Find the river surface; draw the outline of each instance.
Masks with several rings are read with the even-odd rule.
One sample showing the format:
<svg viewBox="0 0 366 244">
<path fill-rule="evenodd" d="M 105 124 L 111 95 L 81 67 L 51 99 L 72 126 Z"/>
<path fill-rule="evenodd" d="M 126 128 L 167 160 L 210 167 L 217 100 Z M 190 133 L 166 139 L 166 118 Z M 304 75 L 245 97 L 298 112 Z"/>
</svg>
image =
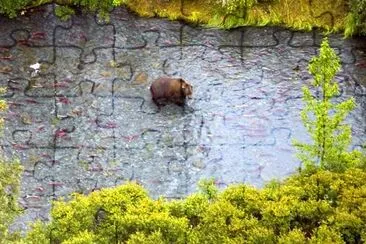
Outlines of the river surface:
<svg viewBox="0 0 366 244">
<path fill-rule="evenodd" d="M 102 187 L 110 187 L 132 180 L 143 184 L 154 198 L 162 194 L 169 198 L 179 198 L 195 191 L 199 179 L 214 177 L 218 187 L 244 182 L 260 187 L 272 179 L 281 179 L 296 171 L 299 166 L 292 143 L 293 139 L 310 141 L 298 116 L 303 107 L 301 86 L 310 84 L 312 78 L 307 70 L 308 61 L 317 54 L 323 35 L 316 31 L 305 33 L 274 27 L 253 28 L 249 27 L 228 31 L 193 27 L 183 23 L 164 20 L 139 18 L 123 9 L 114 10 L 109 23 L 105 23 L 90 15 L 79 15 L 64 23 L 53 15 L 52 6 L 45 6 L 16 19 L 0 18 L 0 83 L 9 88 L 5 97 L 10 105 L 3 137 L 0 142 L 6 157 L 19 157 L 25 169 L 22 179 L 20 203 L 26 209 L 16 224 L 20 228 L 37 218 L 47 220 L 51 200 L 76 192 L 87 193 Z M 330 35 L 330 43 L 342 59 L 342 69 L 335 78 L 342 90 L 337 102 L 354 97 L 358 106 L 346 120 L 352 124 L 353 139 L 352 148 L 358 148 L 366 141 L 366 39 L 358 38 L 344 40 L 341 35 Z M 153 80 L 162 76 L 182 77 L 194 86 L 194 95 L 185 108 L 169 105 L 159 111 L 153 103 L 148 89 Z M 29 66 L 40 63 L 39 71 Z"/>
</svg>

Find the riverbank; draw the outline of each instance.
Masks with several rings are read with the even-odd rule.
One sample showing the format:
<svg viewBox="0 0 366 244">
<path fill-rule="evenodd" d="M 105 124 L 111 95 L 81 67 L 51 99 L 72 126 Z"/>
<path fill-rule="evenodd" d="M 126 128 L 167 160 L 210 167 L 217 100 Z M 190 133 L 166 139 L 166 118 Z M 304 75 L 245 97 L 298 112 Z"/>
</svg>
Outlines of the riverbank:
<svg viewBox="0 0 366 244">
<path fill-rule="evenodd" d="M 286 0 L 273 1 L 272 3 L 258 3 L 248 10 L 246 17 L 238 13 L 227 14 L 220 10 L 221 4 L 212 4 L 212 0 L 204 0 L 199 2 L 193 1 L 174 1 L 152 0 L 154 1 L 135 1 L 134 3 L 126 2 L 127 7 L 141 16 L 150 17 L 156 16 L 167 18 L 173 20 L 180 19 L 192 23 L 207 25 L 211 27 L 218 27 L 228 29 L 243 26 L 282 26 L 291 28 L 297 30 L 304 30 L 308 31 L 314 28 L 319 28 L 326 31 L 335 32 L 343 31 L 345 26 L 347 11 L 344 1 L 320 0 L 311 1 L 307 0 L 294 1 Z"/>
<path fill-rule="evenodd" d="M 131 10 L 137 14 L 144 17 L 158 17 L 167 18 L 171 20 L 181 20 L 193 24 L 229 29 L 244 26 L 280 26 L 289 28 L 294 30 L 309 31 L 315 28 L 321 29 L 326 32 L 343 32 L 347 36 L 360 32 L 357 26 L 363 27 L 364 18 L 362 13 L 364 6 L 361 4 L 355 11 L 353 7 L 358 0 L 272 0 L 266 0 L 246 1 L 245 4 L 238 1 L 224 1 L 227 3 L 234 4 L 234 7 L 223 6 L 223 1 L 217 0 L 187 1 L 189 0 L 139 0 L 135 1 L 125 0 L 104 0 L 100 1 L 94 0 L 83 1 L 77 0 L 44 0 L 15 2 L 8 0 L 4 0 L 0 5 L 0 12 L 12 17 L 32 11 L 34 7 L 49 3 L 55 3 L 60 6 L 56 9 L 56 14 L 67 19 L 68 15 L 71 15 L 77 12 L 76 7 L 81 7 L 86 10 L 94 12 L 98 12 L 100 17 L 108 20 L 109 14 L 113 7 L 126 6 Z M 253 2 L 253 5 L 248 6 L 248 2 Z M 242 6 L 239 9 L 237 5 Z"/>
</svg>

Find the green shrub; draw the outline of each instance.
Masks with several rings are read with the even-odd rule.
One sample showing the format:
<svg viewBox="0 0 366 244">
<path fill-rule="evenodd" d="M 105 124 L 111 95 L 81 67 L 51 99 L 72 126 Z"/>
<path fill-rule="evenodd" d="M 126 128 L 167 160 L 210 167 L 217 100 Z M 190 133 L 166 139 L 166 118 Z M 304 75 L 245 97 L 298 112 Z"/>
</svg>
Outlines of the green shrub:
<svg viewBox="0 0 366 244">
<path fill-rule="evenodd" d="M 244 11 L 244 13 L 253 6 L 257 3 L 257 0 L 218 0 L 218 1 L 222 6 L 224 11 L 228 14 L 233 14 Z"/>
<path fill-rule="evenodd" d="M 366 218 L 366 205 L 364 200 L 366 196 L 366 172 L 360 169 L 353 168 L 341 173 L 320 170 L 311 174 L 297 174 L 280 183 L 272 183 L 260 190 L 242 184 L 230 186 L 210 199 L 205 192 L 196 193 L 181 200 L 167 201 L 162 199 L 152 200 L 141 186 L 131 183 L 111 189 L 105 189 L 91 193 L 89 196 L 75 195 L 70 202 L 55 202 L 52 211 L 52 221 L 47 224 L 38 224 L 27 236 L 26 243 L 52 243 L 244 243 L 302 243 L 306 240 L 310 243 L 358 243 L 365 240 Z"/>
<path fill-rule="evenodd" d="M 355 34 L 359 34 L 366 35 L 366 0 L 349 0 L 349 4 L 350 8 L 349 14 L 347 16 L 346 21 L 345 36 L 351 36 Z"/>
<path fill-rule="evenodd" d="M 269 4 L 277 0 L 211 0 L 214 7 L 213 8 L 214 10 L 208 25 L 216 26 L 220 26 L 227 29 L 248 25 L 263 25 L 269 22 L 269 17 L 267 20 L 264 18 L 249 18 L 248 11 L 255 6 L 261 4 L 261 6 L 266 8 L 269 7 Z"/>
<path fill-rule="evenodd" d="M 257 0 L 213 0 L 214 9 L 213 18 L 212 16 L 211 24 L 218 21 L 218 25 L 228 29 L 234 28 L 243 25 L 247 17 L 247 14 L 250 8 L 257 4 Z"/>
<path fill-rule="evenodd" d="M 128 0 L 113 0 L 113 6 L 120 6 L 124 4 L 126 4 L 130 1 Z"/>
<path fill-rule="evenodd" d="M 19 162 L 15 160 L 11 162 L 5 159 L 0 151 L 0 243 L 8 243 L 17 239 L 19 237 L 14 233 L 10 234 L 8 231 L 9 226 L 13 221 L 15 217 L 19 214 L 21 210 L 18 205 L 17 199 L 19 192 L 20 181 L 20 177 L 22 172 L 22 168 Z M 0 98 L 0 112 L 6 112 L 8 108 L 8 105 L 6 101 Z M 4 124 L 4 119 L 0 116 L 0 130 L 2 131 Z M 7 92 L 5 88 L 0 88 L 0 96 Z"/>
<path fill-rule="evenodd" d="M 266 4 L 276 1 L 274 0 L 214 0 L 217 5 L 221 6 L 222 7 L 218 9 L 222 12 L 220 13 L 229 14 L 236 14 L 242 16 L 240 17 L 245 17 L 248 10 L 254 6 L 258 3 Z"/>
<path fill-rule="evenodd" d="M 65 6 L 61 6 L 57 5 L 55 9 L 55 15 L 61 19 L 61 20 L 66 21 L 71 18 L 71 16 L 75 14 L 75 10 L 69 7 Z"/>
<path fill-rule="evenodd" d="M 16 17 L 19 11 L 23 9 L 33 1 L 31 0 L 1 0 L 0 3 L 0 14 L 4 14 L 10 17 Z"/>
<path fill-rule="evenodd" d="M 335 75 L 340 69 L 340 60 L 333 49 L 329 45 L 327 38 L 325 38 L 321 45 L 319 56 L 312 58 L 309 65 L 309 71 L 314 77 L 312 84 L 319 94 L 313 94 L 308 87 L 304 86 L 303 90 L 305 106 L 301 113 L 301 117 L 304 125 L 310 135 L 312 140 L 312 144 L 301 143 L 297 141 L 293 142 L 299 152 L 298 156 L 308 170 L 315 167 L 318 163 L 321 168 L 334 171 L 340 172 L 352 166 L 360 163 L 361 153 L 355 150 L 350 152 L 348 151 L 351 141 L 351 127 L 343 122 L 349 112 L 356 106 L 353 98 L 347 100 L 337 104 L 332 99 L 339 94 L 339 86 L 333 79 Z"/>
<path fill-rule="evenodd" d="M 109 18 L 109 14 L 108 16 L 109 11 L 111 11 L 113 6 L 113 0 L 73 0 L 72 3 L 74 5 L 82 7 L 90 11 L 95 11 L 99 13 L 99 15 L 107 19 Z"/>
<path fill-rule="evenodd" d="M 15 161 L 10 163 L 2 158 L 0 160 L 0 243 L 6 243 L 14 237 L 8 232 L 8 228 L 12 223 L 14 219 L 21 211 L 18 205 L 17 198 L 19 193 L 20 177 L 22 172 L 22 168 L 19 162 Z"/>
<path fill-rule="evenodd" d="M 184 242 L 187 223 L 186 219 L 170 215 L 167 204 L 162 200 L 155 201 L 148 197 L 146 192 L 141 186 L 134 184 L 128 184 L 112 189 L 104 189 L 100 191 L 94 192 L 87 196 L 75 194 L 73 200 L 67 203 L 60 201 L 54 203 L 51 213 L 52 215 L 52 222 L 46 227 L 42 227 L 38 226 L 35 231 L 39 234 L 35 235 L 30 231 L 27 241 L 37 243 L 39 236 L 46 236 L 55 243 L 81 243 L 82 239 L 94 240 L 98 243 L 116 243 L 129 240 L 133 243 L 140 239 L 149 238 L 151 234 L 153 239 L 160 238 L 166 243 L 182 243 Z"/>
<path fill-rule="evenodd" d="M 16 17 L 19 13 L 19 12 L 27 7 L 33 7 L 48 3 L 53 2 L 57 3 L 61 5 L 56 8 L 56 15 L 64 19 L 68 18 L 72 15 L 74 11 L 69 7 L 77 6 L 92 12 L 98 12 L 99 16 L 103 19 L 109 19 L 109 14 L 108 16 L 109 11 L 113 8 L 113 0 L 66 0 L 68 1 L 60 0 L 53 1 L 49 0 L 38 0 L 34 1 L 30 0 L 0 0 L 0 14 L 4 14 L 10 17 Z"/>
</svg>

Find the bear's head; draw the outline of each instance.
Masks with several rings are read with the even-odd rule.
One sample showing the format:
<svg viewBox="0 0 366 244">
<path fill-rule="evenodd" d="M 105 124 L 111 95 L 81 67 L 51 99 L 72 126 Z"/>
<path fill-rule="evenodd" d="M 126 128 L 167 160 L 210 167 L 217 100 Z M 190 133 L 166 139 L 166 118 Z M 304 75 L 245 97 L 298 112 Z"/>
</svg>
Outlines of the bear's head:
<svg viewBox="0 0 366 244">
<path fill-rule="evenodd" d="M 182 79 L 180 79 L 182 92 L 183 92 L 184 96 L 190 98 L 188 99 L 192 98 L 193 89 L 192 85 L 191 85 L 184 80 Z"/>
</svg>

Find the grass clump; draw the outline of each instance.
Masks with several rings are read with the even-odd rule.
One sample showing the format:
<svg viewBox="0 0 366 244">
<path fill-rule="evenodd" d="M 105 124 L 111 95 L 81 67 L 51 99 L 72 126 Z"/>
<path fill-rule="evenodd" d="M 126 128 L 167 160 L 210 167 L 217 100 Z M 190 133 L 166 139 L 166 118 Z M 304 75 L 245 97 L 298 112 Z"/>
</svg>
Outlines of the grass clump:
<svg viewBox="0 0 366 244">
<path fill-rule="evenodd" d="M 61 19 L 61 20 L 66 21 L 71 18 L 71 16 L 75 14 L 75 10 L 67 6 L 56 6 L 55 11 L 55 15 Z"/>
</svg>

